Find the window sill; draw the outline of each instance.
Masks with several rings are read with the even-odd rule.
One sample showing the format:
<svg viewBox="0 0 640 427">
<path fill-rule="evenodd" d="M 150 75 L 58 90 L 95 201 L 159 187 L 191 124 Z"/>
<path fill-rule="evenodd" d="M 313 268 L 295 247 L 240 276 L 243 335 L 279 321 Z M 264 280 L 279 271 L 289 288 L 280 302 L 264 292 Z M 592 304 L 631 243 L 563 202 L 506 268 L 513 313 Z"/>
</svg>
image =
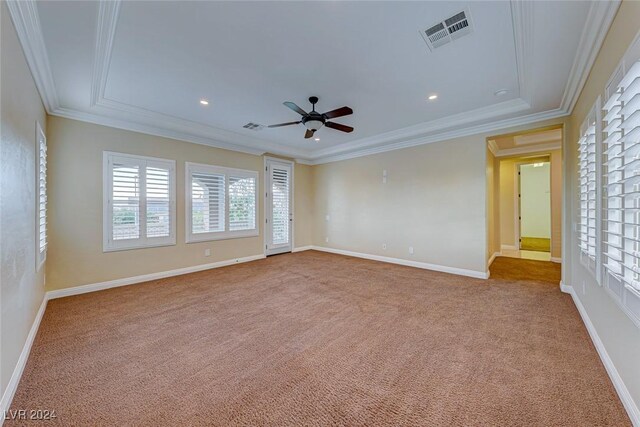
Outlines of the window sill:
<svg viewBox="0 0 640 427">
<path fill-rule="evenodd" d="M 256 228 L 255 230 L 251 230 L 231 232 L 205 233 L 193 235 L 187 235 L 186 241 L 184 242 L 188 244 L 193 243 L 198 243 L 210 241 L 227 240 L 243 238 L 255 237 L 259 237 L 259 232 Z"/>
</svg>

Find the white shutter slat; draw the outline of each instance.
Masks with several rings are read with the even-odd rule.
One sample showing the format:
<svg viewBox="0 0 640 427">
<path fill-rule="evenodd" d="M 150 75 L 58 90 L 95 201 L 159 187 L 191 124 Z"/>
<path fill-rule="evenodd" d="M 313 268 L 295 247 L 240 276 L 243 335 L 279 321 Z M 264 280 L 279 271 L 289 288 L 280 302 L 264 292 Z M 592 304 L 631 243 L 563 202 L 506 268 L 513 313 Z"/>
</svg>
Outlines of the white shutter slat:
<svg viewBox="0 0 640 427">
<path fill-rule="evenodd" d="M 113 164 L 112 169 L 112 192 L 111 196 L 112 214 L 112 236 L 113 240 L 119 240 L 136 239 L 140 238 L 140 166 L 137 164 L 127 164 L 118 162 Z"/>
<path fill-rule="evenodd" d="M 256 179 L 252 177 L 243 177 L 229 176 L 229 230 L 232 231 L 255 229 L 256 225 L 256 206 L 255 202 L 256 188 Z"/>
<path fill-rule="evenodd" d="M 166 237 L 170 236 L 171 224 L 171 209 L 170 186 L 170 169 L 164 168 L 147 166 L 146 171 L 146 232 L 148 238 Z"/>
<path fill-rule="evenodd" d="M 280 168 L 276 165 L 271 165 L 272 197 L 272 203 L 273 207 L 272 220 L 272 244 L 276 245 L 281 244 L 287 244 L 289 241 L 289 216 L 290 212 L 289 187 L 290 178 L 288 169 Z"/>
<path fill-rule="evenodd" d="M 192 223 L 191 232 L 195 234 L 218 232 L 225 232 L 225 174 L 207 173 L 198 172 L 191 175 L 191 195 L 192 199 L 191 222 Z"/>
<path fill-rule="evenodd" d="M 604 264 L 606 271 L 628 287 L 640 291 L 640 62 L 636 62 L 625 76 L 611 89 L 612 93 L 605 105 L 606 112 L 603 124 L 606 132 L 605 143 L 611 142 L 605 149 L 603 163 L 608 179 L 605 187 L 611 191 L 602 198 L 605 204 L 603 225 L 606 238 L 603 245 Z"/>
</svg>

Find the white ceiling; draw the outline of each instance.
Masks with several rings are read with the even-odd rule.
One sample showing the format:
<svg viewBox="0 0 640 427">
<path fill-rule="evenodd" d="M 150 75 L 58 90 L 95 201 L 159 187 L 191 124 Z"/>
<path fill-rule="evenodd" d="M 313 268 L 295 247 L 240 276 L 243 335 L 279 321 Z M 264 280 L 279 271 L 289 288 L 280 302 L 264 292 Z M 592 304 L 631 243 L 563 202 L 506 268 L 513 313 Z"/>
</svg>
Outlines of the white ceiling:
<svg viewBox="0 0 640 427">
<path fill-rule="evenodd" d="M 273 152 L 316 163 L 426 142 L 494 123 L 510 125 L 568 114 L 587 71 L 618 5 L 578 1 L 558 2 L 309 2 L 178 2 L 160 2 L 37 2 L 15 3 L 10 8 L 29 61 L 50 113 L 109 125 L 254 153 Z M 305 140 L 303 125 L 254 131 L 241 128 L 248 122 L 270 124 L 297 120 L 299 116 L 282 105 L 282 101 L 293 101 L 306 110 L 311 94 L 320 98 L 317 108 L 321 112 L 347 105 L 354 109 L 354 115 L 333 120 L 356 128 L 351 135 L 324 128 L 316 134 L 322 141 Z M 473 33 L 431 52 L 418 32 L 468 6 L 474 27 Z M 16 20 L 16 9 L 23 15 L 37 15 L 40 21 Z M 493 93 L 504 88 L 510 92 L 498 98 Z M 199 104 L 201 97 L 211 101 L 206 108 Z M 438 93 L 437 101 L 426 100 L 431 93 Z"/>
</svg>

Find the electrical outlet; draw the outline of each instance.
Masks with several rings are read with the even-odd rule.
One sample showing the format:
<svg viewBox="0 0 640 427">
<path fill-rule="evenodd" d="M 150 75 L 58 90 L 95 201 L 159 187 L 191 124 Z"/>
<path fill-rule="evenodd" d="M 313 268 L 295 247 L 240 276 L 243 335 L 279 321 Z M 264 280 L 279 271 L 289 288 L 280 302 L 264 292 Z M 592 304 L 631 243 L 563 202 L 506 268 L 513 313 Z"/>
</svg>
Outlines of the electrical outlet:
<svg viewBox="0 0 640 427">
<path fill-rule="evenodd" d="M 385 250 L 387 249 L 387 246 L 385 242 L 382 246 L 382 249 Z"/>
<path fill-rule="evenodd" d="M 329 237 L 326 237 L 325 240 L 326 243 L 329 243 Z"/>
<path fill-rule="evenodd" d="M 414 254 L 414 249 L 411 245 L 409 248 L 409 254 L 412 255 Z"/>
<path fill-rule="evenodd" d="M 330 215 L 327 214 L 325 218 L 326 218 L 326 221 L 330 221 Z"/>
<path fill-rule="evenodd" d="M 387 182 L 387 171 L 385 170 L 383 170 L 382 179 L 383 184 L 386 184 Z"/>
<path fill-rule="evenodd" d="M 207 257 L 211 256 L 211 249 L 205 249 L 204 253 L 205 257 Z"/>
</svg>

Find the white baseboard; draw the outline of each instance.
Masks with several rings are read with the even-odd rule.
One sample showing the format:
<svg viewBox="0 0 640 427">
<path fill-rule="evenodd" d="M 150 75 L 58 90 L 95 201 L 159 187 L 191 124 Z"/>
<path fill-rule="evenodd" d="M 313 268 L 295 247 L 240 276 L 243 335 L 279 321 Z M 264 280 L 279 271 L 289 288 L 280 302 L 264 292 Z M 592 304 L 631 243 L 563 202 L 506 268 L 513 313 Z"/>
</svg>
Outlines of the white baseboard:
<svg viewBox="0 0 640 427">
<path fill-rule="evenodd" d="M 47 294 L 48 299 L 52 299 L 87 293 L 123 286 L 180 275 L 211 269 L 252 261 L 265 258 L 265 254 L 259 254 L 251 256 L 227 260 L 206 264 L 149 274 L 130 277 L 108 281 L 49 291 Z"/>
<path fill-rule="evenodd" d="M 551 257 L 550 260 L 551 262 L 558 263 L 562 263 L 562 258 L 560 257 Z"/>
<path fill-rule="evenodd" d="M 640 427 L 640 409 L 634 401 L 632 397 L 609 356 L 607 351 L 579 298 L 577 296 L 573 287 L 568 286 L 561 282 L 560 287 L 563 292 L 570 294 L 577 309 L 585 325 L 593 343 L 608 374 L 620 399 L 630 418 L 633 426 Z"/>
<path fill-rule="evenodd" d="M 501 245 L 501 250 L 519 250 L 519 247 L 514 245 Z"/>
<path fill-rule="evenodd" d="M 487 279 L 489 275 L 488 271 L 486 272 L 464 269 L 408 260 L 369 254 L 318 246 L 313 246 L 309 249 L 315 250 L 343 255 L 361 258 L 378 261 L 396 264 L 430 270 L 465 276 L 476 278 Z"/>
<path fill-rule="evenodd" d="M 31 328 L 27 336 L 26 340 L 11 377 L 4 392 L 0 401 L 0 427 L 3 423 L 5 414 L 7 414 L 21 378 L 25 368 L 30 352 L 38 330 L 46 308 L 48 299 L 47 294 L 45 294 L 34 320 Z"/>
<path fill-rule="evenodd" d="M 307 245 L 309 246 L 304 246 L 293 248 L 292 252 L 298 252 L 310 250 L 314 249 L 315 248 L 311 245 Z"/>
</svg>

